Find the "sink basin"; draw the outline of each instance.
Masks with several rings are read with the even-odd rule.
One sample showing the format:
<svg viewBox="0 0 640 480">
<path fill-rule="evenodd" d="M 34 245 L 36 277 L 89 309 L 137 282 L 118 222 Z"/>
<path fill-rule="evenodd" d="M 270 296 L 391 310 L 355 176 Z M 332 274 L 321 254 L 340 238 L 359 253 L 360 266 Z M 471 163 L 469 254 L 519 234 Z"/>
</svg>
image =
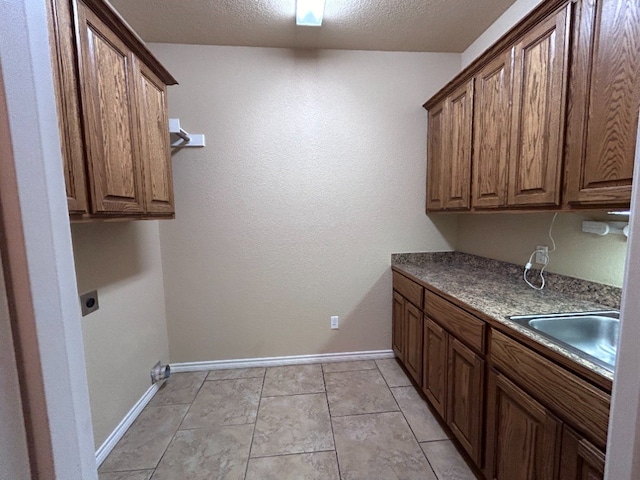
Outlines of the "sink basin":
<svg viewBox="0 0 640 480">
<path fill-rule="evenodd" d="M 614 370 L 619 332 L 619 312 L 613 311 L 604 311 L 602 312 L 570 313 L 564 314 L 514 316 L 509 319 L 523 326 L 544 336 L 554 342 L 612 371 Z"/>
</svg>

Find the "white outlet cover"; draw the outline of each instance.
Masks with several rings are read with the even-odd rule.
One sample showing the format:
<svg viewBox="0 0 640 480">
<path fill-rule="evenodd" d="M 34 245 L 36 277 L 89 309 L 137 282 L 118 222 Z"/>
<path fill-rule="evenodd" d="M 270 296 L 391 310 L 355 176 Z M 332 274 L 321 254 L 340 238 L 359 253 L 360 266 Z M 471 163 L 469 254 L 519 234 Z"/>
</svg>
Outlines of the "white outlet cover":
<svg viewBox="0 0 640 480">
<path fill-rule="evenodd" d="M 540 251 L 536 252 L 535 259 L 535 263 L 543 265 L 547 263 L 548 263 L 548 246 L 537 246 L 536 249 Z M 543 253 L 539 252 L 541 251 L 545 252 Z"/>
</svg>

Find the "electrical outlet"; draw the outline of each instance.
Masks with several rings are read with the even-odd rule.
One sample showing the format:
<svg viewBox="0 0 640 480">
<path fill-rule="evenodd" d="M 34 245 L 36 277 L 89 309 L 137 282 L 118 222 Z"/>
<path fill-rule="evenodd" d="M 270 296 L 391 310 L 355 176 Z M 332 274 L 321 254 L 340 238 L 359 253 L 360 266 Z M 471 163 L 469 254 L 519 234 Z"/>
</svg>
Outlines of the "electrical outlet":
<svg viewBox="0 0 640 480">
<path fill-rule="evenodd" d="M 338 329 L 339 327 L 339 316 L 331 316 L 330 327 L 332 329 Z"/>
<path fill-rule="evenodd" d="M 82 316 L 85 316 L 99 309 L 97 289 L 92 291 L 88 292 L 81 295 L 80 298 Z"/>
<path fill-rule="evenodd" d="M 542 265 L 543 265 L 547 264 L 549 259 L 548 256 L 548 246 L 537 246 L 536 248 L 535 263 Z"/>
</svg>

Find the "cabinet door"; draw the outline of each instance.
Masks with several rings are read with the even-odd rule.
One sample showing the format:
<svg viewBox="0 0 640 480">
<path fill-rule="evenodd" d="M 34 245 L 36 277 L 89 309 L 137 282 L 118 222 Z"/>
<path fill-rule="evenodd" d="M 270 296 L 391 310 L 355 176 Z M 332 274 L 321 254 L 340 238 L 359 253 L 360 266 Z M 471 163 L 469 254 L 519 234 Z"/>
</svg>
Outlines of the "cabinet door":
<svg viewBox="0 0 640 480">
<path fill-rule="evenodd" d="M 418 385 L 422 385 L 423 348 L 423 320 L 421 311 L 409 302 L 405 302 L 405 323 L 406 331 L 404 364 L 410 374 Z"/>
<path fill-rule="evenodd" d="M 88 213 L 84 166 L 84 145 L 82 137 L 80 102 L 77 88 L 78 76 L 76 68 L 76 49 L 73 18 L 70 1 L 66 0 L 52 0 L 48 1 L 53 70 L 59 126 L 68 208 L 70 215 L 79 215 Z"/>
<path fill-rule="evenodd" d="M 449 137 L 446 133 L 445 118 L 445 108 L 446 102 L 444 99 L 441 103 L 429 110 L 428 119 L 427 188 L 427 202 L 426 206 L 427 212 L 444 209 L 445 203 L 445 196 L 443 180 L 444 170 L 447 155 Z"/>
<path fill-rule="evenodd" d="M 136 59 L 136 77 L 140 132 L 141 157 L 144 175 L 145 208 L 147 213 L 154 214 L 174 214 L 174 208 L 172 172 L 169 138 L 166 91 L 166 85 L 147 67 Z"/>
<path fill-rule="evenodd" d="M 446 385 L 448 358 L 448 352 L 447 347 L 448 335 L 442 328 L 426 316 L 424 316 L 424 324 L 423 381 L 422 385 L 424 393 L 440 416 L 446 420 Z"/>
<path fill-rule="evenodd" d="M 81 87 L 85 126 L 85 137 L 88 149 L 87 159 L 92 211 L 98 214 L 135 214 L 144 212 L 144 201 L 142 193 L 142 176 L 137 127 L 137 115 L 134 78 L 133 54 L 117 36 L 83 3 L 78 2 L 81 61 Z"/>
<path fill-rule="evenodd" d="M 604 476 L 605 456 L 603 452 L 598 449 L 575 432 L 565 425 L 563 431 L 561 456 L 560 477 L 561 480 L 602 480 Z"/>
<path fill-rule="evenodd" d="M 556 474 L 561 424 L 549 411 L 502 375 L 493 371 L 489 371 L 487 399 L 488 404 L 487 413 L 486 467 L 485 475 L 489 480 L 553 480 Z"/>
<path fill-rule="evenodd" d="M 393 296 L 392 325 L 392 347 L 395 354 L 400 360 L 404 360 L 405 352 L 405 331 L 406 331 L 404 310 L 405 300 L 401 295 L 394 291 Z"/>
<path fill-rule="evenodd" d="M 470 205 L 471 170 L 472 134 L 473 90 L 473 78 L 450 95 L 447 100 L 445 131 L 445 136 L 450 139 L 444 160 L 443 177 L 444 188 L 445 208 L 450 210 L 469 209 Z"/>
<path fill-rule="evenodd" d="M 447 423 L 464 448 L 477 465 L 481 465 L 481 443 L 483 400 L 484 370 L 484 361 L 477 355 L 453 337 L 449 337 L 448 347 L 449 357 L 447 381 L 448 385 L 447 406 Z"/>
<path fill-rule="evenodd" d="M 472 160 L 473 182 L 473 197 L 472 206 L 481 208 L 488 208 L 505 206 L 507 201 L 507 177 L 509 142 L 509 133 L 511 113 L 510 103 L 511 97 L 511 76 L 512 48 L 505 53 L 500 55 L 488 64 L 476 75 L 475 86 L 474 125 L 474 147 Z"/>
<path fill-rule="evenodd" d="M 570 103 L 567 136 L 566 201 L 571 204 L 629 205 L 630 199 L 640 98 L 640 3 L 636 0 L 580 0 L 578 4 L 577 21 L 570 84 Z"/>
<path fill-rule="evenodd" d="M 513 95 L 509 165 L 509 205 L 559 205 L 560 201 L 563 150 L 567 71 L 568 67 L 569 15 L 570 3 L 557 13 L 539 24 L 520 39 L 514 48 Z"/>
</svg>

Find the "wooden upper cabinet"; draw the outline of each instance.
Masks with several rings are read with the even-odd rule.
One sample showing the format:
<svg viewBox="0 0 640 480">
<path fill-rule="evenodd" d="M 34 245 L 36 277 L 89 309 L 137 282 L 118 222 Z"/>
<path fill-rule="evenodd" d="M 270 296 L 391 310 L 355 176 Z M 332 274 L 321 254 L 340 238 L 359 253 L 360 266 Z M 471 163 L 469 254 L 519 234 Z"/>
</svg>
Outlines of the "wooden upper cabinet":
<svg viewBox="0 0 640 480">
<path fill-rule="evenodd" d="M 471 210 L 531 208 L 552 209 L 628 207 L 630 203 L 640 100 L 640 3 L 636 0 L 549 0 L 542 3 L 425 104 L 429 111 L 430 130 L 428 141 L 427 211 L 466 209 L 465 173 L 468 141 L 474 145 L 471 155 Z M 473 117 L 472 129 L 463 120 L 468 113 Z"/>
<path fill-rule="evenodd" d="M 69 211 L 72 220 L 99 218 L 174 218 L 174 204 L 167 107 L 167 86 L 178 83 L 150 52 L 139 38 L 105 0 L 48 0 L 52 58 L 62 153 Z"/>
<path fill-rule="evenodd" d="M 472 134 L 473 79 L 456 90 L 438 105 L 434 106 L 429 110 L 427 186 L 427 211 L 448 210 L 468 210 L 470 206 L 470 197 Z"/>
<path fill-rule="evenodd" d="M 446 100 L 429 110 L 428 119 L 428 140 L 427 163 L 427 200 L 426 207 L 427 211 L 443 210 L 445 206 L 445 198 L 443 178 L 443 172 L 446 166 L 446 157 L 450 138 L 446 129 L 445 122 L 445 116 Z"/>
<path fill-rule="evenodd" d="M 568 44 L 570 36 L 570 3 L 557 13 L 549 17 L 523 36 L 515 45 L 514 54 L 511 130 L 509 162 L 508 204 L 515 206 L 559 205 L 560 201 L 565 117 L 566 89 L 569 54 Z"/>
<path fill-rule="evenodd" d="M 472 142 L 473 98 L 474 80 L 472 79 L 451 94 L 447 99 L 447 107 L 448 131 L 450 138 L 450 143 L 445 164 L 444 182 L 445 208 L 451 210 L 457 209 L 465 210 L 470 208 L 471 162 Z"/>
<path fill-rule="evenodd" d="M 556 478 L 560 445 L 561 422 L 547 409 L 502 375 L 491 370 L 489 374 L 487 400 L 487 429 L 485 472 L 487 478 L 493 480 L 552 480 Z"/>
<path fill-rule="evenodd" d="M 74 27 L 72 10 L 69 2 L 61 2 L 54 0 L 49 0 L 48 5 L 54 83 L 58 116 L 61 146 L 68 207 L 70 215 L 82 215 L 88 213 L 88 206 L 86 193 L 84 145 L 82 131 L 80 103 L 80 98 L 77 90 L 78 78 L 77 66 L 74 61 L 76 49 L 74 38 Z"/>
<path fill-rule="evenodd" d="M 473 178 L 473 195 L 472 206 L 479 208 L 493 208 L 506 206 L 507 200 L 507 179 L 510 117 L 511 111 L 511 67 L 513 50 L 509 49 L 506 53 L 501 54 L 482 68 L 475 78 L 474 127 L 474 147 L 472 160 Z"/>
<path fill-rule="evenodd" d="M 566 193 L 566 203 L 579 205 L 598 204 L 627 206 L 630 201 L 636 138 L 640 105 L 640 5 L 637 0 L 580 0 L 577 4 L 576 24 L 571 77 L 567 136 Z"/>
<path fill-rule="evenodd" d="M 144 174 L 145 208 L 148 214 L 166 214 L 170 215 L 174 213 L 173 188 L 170 147 L 169 143 L 166 86 L 153 72 L 140 61 L 136 59 L 136 81 L 140 130 L 140 142 L 142 163 Z"/>
<path fill-rule="evenodd" d="M 137 126 L 137 114 L 133 65 L 134 59 L 133 54 L 123 41 L 88 8 L 81 1 L 78 6 L 81 52 L 81 88 L 86 125 L 85 137 L 88 148 L 87 162 L 90 179 L 91 200 L 93 213 L 107 214 L 112 213 L 144 213 L 144 205 L 142 176 Z"/>
</svg>

